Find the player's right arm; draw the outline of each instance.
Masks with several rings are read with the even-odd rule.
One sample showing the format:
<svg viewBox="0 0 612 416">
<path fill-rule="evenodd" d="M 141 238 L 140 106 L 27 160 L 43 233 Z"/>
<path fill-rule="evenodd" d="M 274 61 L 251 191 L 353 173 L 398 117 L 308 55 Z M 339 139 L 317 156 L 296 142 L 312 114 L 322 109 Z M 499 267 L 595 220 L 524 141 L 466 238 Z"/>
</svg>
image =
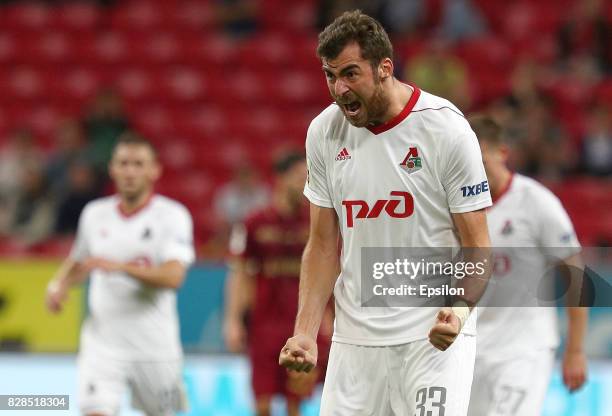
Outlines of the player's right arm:
<svg viewBox="0 0 612 416">
<path fill-rule="evenodd" d="M 310 203 L 310 235 L 303 254 L 300 277 L 298 310 L 293 337 L 289 338 L 280 353 L 279 364 L 290 369 L 309 372 L 317 364 L 317 351 L 316 338 L 328 302 L 333 290 L 338 274 L 339 267 L 338 244 L 339 229 L 338 218 L 334 209 L 321 207 Z"/>
<path fill-rule="evenodd" d="M 45 302 L 47 307 L 51 312 L 56 313 L 60 312 L 64 303 L 67 298 L 69 289 L 73 286 L 83 282 L 89 276 L 89 269 L 83 264 L 84 260 L 88 257 L 89 253 L 86 235 L 87 219 L 91 214 L 91 205 L 87 204 L 80 216 L 79 221 L 76 238 L 70 254 L 64 261 L 54 276 L 50 281 L 47 287 Z"/>
<path fill-rule="evenodd" d="M 231 352 L 240 352 L 244 350 L 246 342 L 247 332 L 244 320 L 244 316 L 252 304 L 254 289 L 254 278 L 249 273 L 247 266 L 247 262 L 243 259 L 238 258 L 231 261 L 229 274 L 225 286 L 225 310 L 223 330 L 226 347 Z"/>
<path fill-rule="evenodd" d="M 49 310 L 54 313 L 59 313 L 62 309 L 63 303 L 66 301 L 69 289 L 73 286 L 81 283 L 88 277 L 88 270 L 78 261 L 71 258 L 66 258 L 55 275 L 48 284 L 46 294 L 46 305 Z"/>
</svg>

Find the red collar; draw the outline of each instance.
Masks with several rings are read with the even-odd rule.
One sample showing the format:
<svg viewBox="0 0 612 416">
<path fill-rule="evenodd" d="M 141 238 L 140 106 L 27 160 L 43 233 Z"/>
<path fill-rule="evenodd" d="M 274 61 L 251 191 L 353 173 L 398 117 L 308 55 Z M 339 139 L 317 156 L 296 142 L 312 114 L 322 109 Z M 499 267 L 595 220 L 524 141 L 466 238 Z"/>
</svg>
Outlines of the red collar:
<svg viewBox="0 0 612 416">
<path fill-rule="evenodd" d="M 419 98 L 421 93 L 420 89 L 414 85 L 408 84 L 412 87 L 413 91 L 409 100 L 404 107 L 401 112 L 391 119 L 384 123 L 379 125 L 373 126 L 368 126 L 367 129 L 374 134 L 377 135 L 391 129 L 397 125 L 405 119 L 411 112 Z"/>
<path fill-rule="evenodd" d="M 120 214 L 123 218 L 129 218 L 139 213 L 143 210 L 148 206 L 149 206 L 151 202 L 154 195 L 153 191 L 142 204 L 135 209 L 131 211 L 126 211 L 121 202 L 121 199 L 117 205 L 117 208 Z"/>
<path fill-rule="evenodd" d="M 495 196 L 492 195 L 492 204 L 496 204 L 508 191 L 510 188 L 513 181 L 514 176 L 514 172 L 511 172 L 511 175 L 509 179 L 505 185 L 499 193 Z"/>
</svg>

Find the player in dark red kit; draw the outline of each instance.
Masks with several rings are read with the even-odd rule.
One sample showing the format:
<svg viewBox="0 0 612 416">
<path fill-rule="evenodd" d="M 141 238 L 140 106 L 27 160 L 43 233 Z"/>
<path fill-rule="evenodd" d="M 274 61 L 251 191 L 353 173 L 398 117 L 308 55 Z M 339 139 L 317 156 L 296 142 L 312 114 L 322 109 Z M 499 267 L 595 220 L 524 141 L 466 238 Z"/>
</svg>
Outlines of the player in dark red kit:
<svg viewBox="0 0 612 416">
<path fill-rule="evenodd" d="M 322 380 L 321 373 L 310 374 L 288 371 L 277 365 L 278 349 L 293 332 L 294 318 L 297 311 L 301 256 L 308 237 L 309 225 L 307 209 L 302 192 L 306 178 L 306 166 L 304 154 L 292 153 L 281 158 L 275 165 L 276 177 L 271 205 L 251 215 L 244 224 L 234 228 L 230 242 L 230 248 L 233 258 L 226 288 L 226 300 L 224 334 L 227 347 L 231 352 L 240 352 L 247 348 L 252 368 L 252 385 L 256 400 L 257 416 L 269 415 L 271 399 L 276 394 L 284 395 L 287 400 L 287 408 L 289 416 L 298 416 L 300 401 L 309 396 L 318 380 Z M 319 337 L 319 356 L 328 354 L 332 323 L 330 316 Z M 249 315 L 248 332 L 244 319 L 248 311 Z"/>
</svg>

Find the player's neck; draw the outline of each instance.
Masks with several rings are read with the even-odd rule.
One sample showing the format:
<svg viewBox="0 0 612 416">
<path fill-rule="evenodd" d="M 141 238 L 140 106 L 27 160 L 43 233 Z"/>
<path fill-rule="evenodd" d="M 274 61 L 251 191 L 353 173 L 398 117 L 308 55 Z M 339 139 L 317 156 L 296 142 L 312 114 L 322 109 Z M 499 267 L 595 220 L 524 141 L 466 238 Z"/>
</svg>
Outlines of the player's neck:
<svg viewBox="0 0 612 416">
<path fill-rule="evenodd" d="M 274 195 L 273 200 L 275 208 L 284 216 L 286 217 L 295 215 L 299 209 L 299 204 L 293 203 L 293 202 L 287 193 L 280 190 L 277 190 Z"/>
<path fill-rule="evenodd" d="M 149 190 L 144 192 L 139 195 L 132 198 L 121 195 L 120 206 L 121 211 L 125 214 L 130 214 L 135 212 L 147 205 L 151 198 L 153 194 L 153 190 Z"/>
<path fill-rule="evenodd" d="M 491 190 L 492 198 L 496 199 L 507 190 L 509 185 L 512 178 L 512 172 L 508 169 L 504 169 L 499 172 L 499 174 L 494 177 L 489 178 L 489 181 Z"/>
<path fill-rule="evenodd" d="M 399 81 L 393 76 L 388 82 L 387 92 L 389 99 L 389 104 L 388 109 L 382 118 L 381 123 L 382 124 L 386 123 L 391 120 L 403 111 L 414 92 L 412 88 L 405 84 Z"/>
</svg>

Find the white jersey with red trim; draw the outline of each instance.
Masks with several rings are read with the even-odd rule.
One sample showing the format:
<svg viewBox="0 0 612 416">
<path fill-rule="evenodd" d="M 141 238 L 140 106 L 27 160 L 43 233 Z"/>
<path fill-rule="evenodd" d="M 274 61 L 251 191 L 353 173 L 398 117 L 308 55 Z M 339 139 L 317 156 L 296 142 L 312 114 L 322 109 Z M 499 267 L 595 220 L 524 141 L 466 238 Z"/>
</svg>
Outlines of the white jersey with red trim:
<svg viewBox="0 0 612 416">
<path fill-rule="evenodd" d="M 477 210 L 490 206 L 491 200 L 478 142 L 468 123 L 460 111 L 448 101 L 413 87 L 412 96 L 401 113 L 385 124 L 371 128 L 357 128 L 349 124 L 338 105 L 332 104 L 313 120 L 308 130 L 306 145 L 308 169 L 308 179 L 304 193 L 313 204 L 336 210 L 343 241 L 340 275 L 335 285 L 336 315 L 334 341 L 359 345 L 395 345 L 426 338 L 439 308 L 361 307 L 361 249 L 365 247 L 459 247 L 459 239 L 450 214 Z M 464 326 L 464 334 L 475 334 L 475 313 Z"/>
<path fill-rule="evenodd" d="M 549 190 L 534 180 L 519 174 L 513 174 L 507 187 L 495 201 L 494 205 L 487 210 L 489 233 L 496 257 L 492 282 L 504 280 L 517 281 L 522 288 L 525 284 L 530 284 L 529 292 L 535 293 L 543 288 L 546 281 L 540 280 L 556 262 L 579 252 L 580 247 L 570 219 L 558 198 Z M 492 354 L 509 356 L 523 353 L 528 350 L 558 347 L 559 336 L 556 307 L 509 307 L 480 307 L 478 321 L 478 355 Z M 490 298 L 488 290 L 483 299 L 487 305 L 495 306 L 497 294 Z M 512 293 L 502 293 L 503 301 L 511 297 Z M 523 250 L 520 247 L 537 249 Z"/>
<path fill-rule="evenodd" d="M 80 350 L 118 359 L 151 361 L 176 359 L 182 356 L 176 307 L 176 293 L 173 289 L 151 287 L 122 272 L 106 272 L 96 269 L 91 273 L 88 302 L 89 313 L 83 325 Z M 115 196 L 103 198 L 90 202 L 81 213 L 76 239 L 70 257 L 78 262 L 90 257 L 97 257 L 116 262 L 131 262 L 149 265 L 158 265 L 174 259 L 188 265 L 194 261 L 192 219 L 187 209 L 179 203 L 163 196 L 153 195 L 145 206 L 129 215 L 122 213 L 119 204 L 119 198 Z"/>
</svg>

